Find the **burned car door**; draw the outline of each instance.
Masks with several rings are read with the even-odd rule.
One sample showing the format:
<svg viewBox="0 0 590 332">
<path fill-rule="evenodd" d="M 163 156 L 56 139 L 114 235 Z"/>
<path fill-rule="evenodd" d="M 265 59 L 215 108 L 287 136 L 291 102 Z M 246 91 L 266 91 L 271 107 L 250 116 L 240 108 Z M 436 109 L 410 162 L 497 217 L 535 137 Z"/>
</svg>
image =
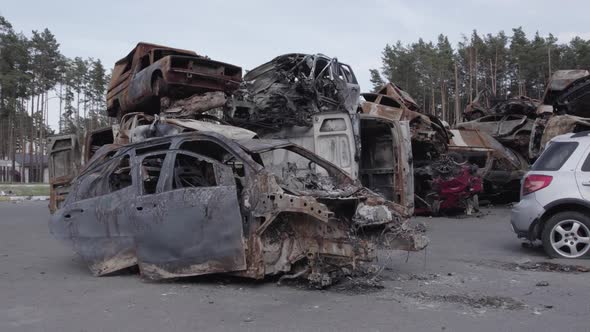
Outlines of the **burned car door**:
<svg viewBox="0 0 590 332">
<path fill-rule="evenodd" d="M 336 165 L 354 178 L 358 178 L 358 164 L 355 159 L 356 150 L 353 125 L 349 115 L 345 113 L 335 113 L 331 114 L 319 114 L 314 116 L 313 132 L 314 138 L 314 147 L 315 153 Z"/>
<path fill-rule="evenodd" d="M 153 152 L 141 157 L 138 172 L 142 182 L 141 192 L 130 209 L 135 224 L 142 228 L 136 237 L 137 257 L 142 276 L 152 280 L 245 270 L 246 266 L 242 221 L 236 186 L 231 168 L 212 159 L 186 151 L 173 152 Z"/>
<path fill-rule="evenodd" d="M 69 191 L 72 181 L 80 169 L 81 163 L 81 151 L 77 135 L 70 135 L 54 136 L 48 138 L 47 148 L 49 152 L 49 163 L 50 199 L 49 208 L 51 213 L 55 212 L 62 204 Z"/>
<path fill-rule="evenodd" d="M 50 230 L 54 236 L 71 244 L 76 252 L 88 265 L 93 274 L 99 276 L 120 270 L 136 264 L 134 245 L 134 238 L 135 231 L 129 223 L 129 214 L 128 207 L 136 193 L 132 178 L 132 154 L 125 154 L 91 168 L 78 178 L 63 207 L 50 218 Z"/>
</svg>

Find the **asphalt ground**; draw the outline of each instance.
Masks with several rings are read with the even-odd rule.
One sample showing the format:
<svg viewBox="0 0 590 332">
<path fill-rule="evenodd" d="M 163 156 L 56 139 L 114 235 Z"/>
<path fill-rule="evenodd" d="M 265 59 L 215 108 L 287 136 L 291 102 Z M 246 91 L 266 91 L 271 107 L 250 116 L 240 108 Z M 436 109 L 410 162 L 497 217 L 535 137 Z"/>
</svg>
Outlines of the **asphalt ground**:
<svg viewBox="0 0 590 332">
<path fill-rule="evenodd" d="M 348 280 L 324 290 L 314 290 L 301 283 L 276 284 L 276 279 L 257 282 L 220 275 L 185 279 L 178 281 L 154 283 L 142 281 L 137 274 L 127 273 L 105 277 L 93 277 L 84 264 L 72 251 L 51 237 L 47 227 L 48 213 L 46 201 L 24 201 L 20 202 L 0 202 L 0 331 L 211 331 L 226 330 L 275 331 L 280 330 L 335 331 L 590 331 L 590 289 L 588 285 L 590 263 L 588 259 L 566 260 L 548 259 L 540 247 L 524 248 L 512 232 L 509 223 L 509 208 L 485 208 L 478 217 L 415 218 L 414 222 L 425 223 L 431 242 L 427 250 L 410 254 L 402 251 L 380 252 L 376 274 L 367 280 Z"/>
</svg>

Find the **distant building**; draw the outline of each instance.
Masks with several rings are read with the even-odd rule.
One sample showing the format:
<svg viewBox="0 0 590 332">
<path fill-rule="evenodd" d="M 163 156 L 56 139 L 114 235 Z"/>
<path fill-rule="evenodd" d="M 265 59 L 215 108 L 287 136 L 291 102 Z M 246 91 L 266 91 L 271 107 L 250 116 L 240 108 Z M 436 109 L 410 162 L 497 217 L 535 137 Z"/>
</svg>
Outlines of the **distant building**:
<svg viewBox="0 0 590 332">
<path fill-rule="evenodd" d="M 9 159 L 0 159 L 0 182 L 20 182 L 25 183 L 37 182 L 49 183 L 48 160 L 48 156 L 33 155 L 31 160 L 29 153 L 25 154 L 23 161 L 22 153 L 18 152 L 15 157 L 14 166 L 14 172 L 12 169 L 13 161 Z M 42 158 L 42 170 L 40 176 L 38 168 Z"/>
</svg>

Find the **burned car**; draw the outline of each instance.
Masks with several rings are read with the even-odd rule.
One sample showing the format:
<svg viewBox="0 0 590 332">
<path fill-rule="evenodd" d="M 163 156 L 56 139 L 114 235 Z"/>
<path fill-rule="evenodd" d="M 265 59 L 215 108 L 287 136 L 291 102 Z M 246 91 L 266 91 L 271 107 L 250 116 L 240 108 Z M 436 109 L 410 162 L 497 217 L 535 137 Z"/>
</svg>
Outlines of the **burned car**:
<svg viewBox="0 0 590 332">
<path fill-rule="evenodd" d="M 466 162 L 478 166 L 477 173 L 483 180 L 483 191 L 480 195 L 485 199 L 505 202 L 518 201 L 520 192 L 520 183 L 524 175 L 528 170 L 528 161 L 520 154 L 504 146 L 490 135 L 484 132 L 474 129 L 453 129 L 451 132 L 453 136 L 449 145 L 449 152 L 456 156 L 460 156 L 455 161 L 462 162 Z"/>
<path fill-rule="evenodd" d="M 334 165 L 304 149 L 286 141 L 250 139 L 235 141 L 214 133 L 193 132 L 151 139 L 125 146 L 105 145 L 95 155 L 78 177 L 73 181 L 64 205 L 51 216 L 50 225 L 52 235 L 69 243 L 88 265 L 93 274 L 100 276 L 137 265 L 143 277 L 152 280 L 216 273 L 224 273 L 258 279 L 271 275 L 282 275 L 287 278 L 302 277 L 320 287 L 328 285 L 336 278 L 373 258 L 376 244 L 408 250 L 420 250 L 428 244 L 427 237 L 407 226 L 408 216 L 403 208 L 362 187 Z"/>
<path fill-rule="evenodd" d="M 547 143 L 554 137 L 567 133 L 576 133 L 590 130 L 590 118 L 586 118 L 572 115 L 564 114 L 566 115 L 554 115 L 542 120 L 536 122 L 534 130 L 539 131 L 539 134 L 535 137 L 536 139 L 532 148 L 538 148 L 530 152 L 536 155 L 540 153 Z"/>
<path fill-rule="evenodd" d="M 212 60 L 206 57 L 198 55 L 192 51 L 178 49 L 146 43 L 138 43 L 136 47 L 125 57 L 115 63 L 107 93 L 107 114 L 112 117 L 120 117 L 126 113 L 140 109 L 147 113 L 158 113 L 160 109 L 160 98 L 165 97 L 176 99 L 184 98 L 197 93 L 216 91 L 231 92 L 237 89 L 241 81 L 242 71 L 240 67 Z"/>
<path fill-rule="evenodd" d="M 494 114 L 481 117 L 473 121 L 456 124 L 458 129 L 476 129 L 485 132 L 506 146 L 516 150 L 525 155 L 527 154 L 531 133 L 533 127 L 534 121 L 525 115 L 521 114 Z"/>
<path fill-rule="evenodd" d="M 555 136 L 571 132 L 577 132 L 587 130 L 588 126 L 586 124 L 590 119 L 589 107 L 590 105 L 590 72 L 586 70 L 579 70 L 560 70 L 555 72 L 552 76 L 545 91 L 543 98 L 543 103 L 537 108 L 537 118 L 534 123 L 531 135 L 528 154 L 530 159 L 535 160 L 544 149 L 545 143 Z M 559 116 L 555 119 L 551 119 L 555 116 Z"/>
<path fill-rule="evenodd" d="M 473 121 L 487 115 L 493 115 L 497 114 L 506 115 L 517 114 L 526 115 L 531 118 L 535 118 L 538 105 L 540 104 L 540 101 L 526 96 L 518 96 L 506 99 L 500 99 L 490 95 L 489 89 L 485 89 L 478 92 L 475 99 L 467 105 L 463 113 L 463 117 L 465 121 Z"/>
<path fill-rule="evenodd" d="M 363 101 L 360 108 L 362 115 L 370 115 L 378 118 L 409 123 L 413 167 L 415 207 L 418 214 L 430 213 L 436 215 L 445 210 L 463 209 L 468 213 L 478 209 L 477 195 L 482 189 L 481 177 L 477 175 L 474 165 L 456 162 L 448 154 L 448 146 L 451 135 L 440 120 L 434 116 L 430 116 L 411 110 L 408 105 L 414 108 L 418 107 L 409 95 L 394 84 L 389 83 L 379 91 L 388 93 L 387 95 L 378 93 L 362 93 Z M 362 144 L 363 150 L 367 146 Z"/>
<path fill-rule="evenodd" d="M 560 104 L 559 101 L 560 97 L 568 95 L 568 91 L 574 91 L 578 85 L 573 83 L 581 79 L 580 82 L 584 82 L 586 78 L 590 77 L 590 73 L 588 70 L 576 69 L 574 70 L 559 70 L 553 73 L 550 79 L 542 99 L 542 104 L 538 106 L 537 113 L 539 116 L 545 113 L 553 113 L 553 105 Z M 561 106 L 565 106 L 562 101 Z"/>
<path fill-rule="evenodd" d="M 234 94 L 232 106 L 226 114 L 228 121 L 235 125 L 254 130 L 260 134 L 261 129 L 278 130 L 286 126 L 311 126 L 313 115 L 322 112 L 343 112 L 351 114 L 355 113 L 359 100 L 360 88 L 351 66 L 339 62 L 336 58 L 330 58 L 321 54 L 304 54 L 294 53 L 279 56 L 270 61 L 251 70 L 244 76 L 244 82 L 241 89 Z"/>
<path fill-rule="evenodd" d="M 375 94 L 389 96 L 403 104 L 408 110 L 419 112 L 420 108 L 415 100 L 411 96 L 411 95 L 400 87 L 393 83 L 389 82 L 379 89 Z"/>
</svg>

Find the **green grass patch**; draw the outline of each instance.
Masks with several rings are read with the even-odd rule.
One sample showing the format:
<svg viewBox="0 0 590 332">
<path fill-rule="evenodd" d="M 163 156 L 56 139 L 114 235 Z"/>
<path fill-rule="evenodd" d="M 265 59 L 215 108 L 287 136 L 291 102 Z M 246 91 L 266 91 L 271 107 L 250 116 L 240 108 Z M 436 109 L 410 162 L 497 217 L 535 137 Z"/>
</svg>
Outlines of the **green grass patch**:
<svg viewBox="0 0 590 332">
<path fill-rule="evenodd" d="M 15 196 L 49 196 L 49 184 L 0 184 L 0 190 L 7 194 Z M 11 190 L 12 194 L 8 194 Z"/>
</svg>

